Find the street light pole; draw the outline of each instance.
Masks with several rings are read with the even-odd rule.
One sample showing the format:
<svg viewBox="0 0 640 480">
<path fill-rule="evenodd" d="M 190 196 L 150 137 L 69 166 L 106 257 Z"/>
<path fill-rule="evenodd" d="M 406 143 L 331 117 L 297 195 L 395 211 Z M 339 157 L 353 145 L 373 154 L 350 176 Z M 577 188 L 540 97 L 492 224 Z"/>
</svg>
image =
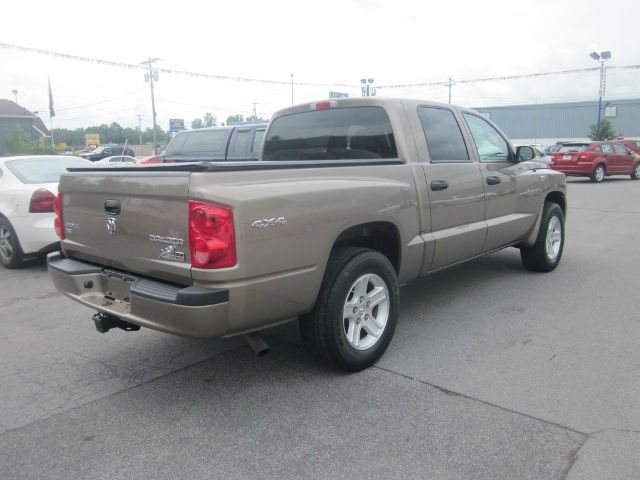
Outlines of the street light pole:
<svg viewBox="0 0 640 480">
<path fill-rule="evenodd" d="M 17 89 L 13 89 L 12 92 L 14 96 L 15 100 L 15 103 L 18 104 L 18 91 Z"/>
<path fill-rule="evenodd" d="M 600 63 L 600 71 L 599 94 L 598 110 L 597 119 L 596 134 L 595 139 L 596 141 L 600 140 L 601 123 L 601 119 L 602 99 L 605 93 L 605 80 L 606 76 L 604 64 L 607 60 L 611 58 L 611 51 L 604 51 L 599 54 L 596 52 L 591 52 L 590 57 Z"/>
<path fill-rule="evenodd" d="M 156 115 L 154 93 L 154 75 L 157 75 L 157 72 L 154 72 L 152 67 L 153 63 L 159 60 L 159 58 L 150 58 L 146 61 L 140 63 L 148 65 L 148 74 L 145 75 L 145 80 L 147 80 L 147 76 L 150 83 L 151 100 L 152 106 L 153 130 L 153 154 L 156 155 L 158 146 L 157 141 L 157 132 Z"/>
</svg>

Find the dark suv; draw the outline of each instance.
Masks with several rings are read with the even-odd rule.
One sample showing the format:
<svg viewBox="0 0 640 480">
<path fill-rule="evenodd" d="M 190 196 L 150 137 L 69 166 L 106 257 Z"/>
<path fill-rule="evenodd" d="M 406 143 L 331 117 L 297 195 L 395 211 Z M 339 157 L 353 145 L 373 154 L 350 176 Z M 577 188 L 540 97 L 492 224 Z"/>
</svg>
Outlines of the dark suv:
<svg viewBox="0 0 640 480">
<path fill-rule="evenodd" d="M 139 163 L 165 163 L 203 161 L 248 161 L 257 160 L 267 123 L 255 123 L 221 127 L 213 127 L 181 131 L 176 134 L 167 146 L 164 155 L 148 157 Z"/>
<path fill-rule="evenodd" d="M 90 152 L 81 154 L 81 157 L 91 161 L 96 161 L 112 156 L 122 156 L 122 155 L 135 157 L 135 154 L 130 147 L 122 147 L 115 145 L 110 145 L 108 146 L 101 146 Z"/>
</svg>

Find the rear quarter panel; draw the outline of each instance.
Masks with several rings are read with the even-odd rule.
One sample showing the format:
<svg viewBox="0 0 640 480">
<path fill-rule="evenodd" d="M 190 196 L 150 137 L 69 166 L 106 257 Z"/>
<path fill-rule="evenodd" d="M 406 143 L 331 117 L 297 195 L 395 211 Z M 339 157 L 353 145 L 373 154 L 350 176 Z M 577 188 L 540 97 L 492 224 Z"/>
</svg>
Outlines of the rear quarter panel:
<svg viewBox="0 0 640 480">
<path fill-rule="evenodd" d="M 415 277 L 422 258 L 422 244 L 414 241 L 419 231 L 416 195 L 411 167 L 405 164 L 292 169 L 255 171 L 250 181 L 246 171 L 191 174 L 190 197 L 195 200 L 212 201 L 233 207 L 238 261 L 236 267 L 219 270 L 192 269 L 193 284 L 223 284 L 241 286 L 231 291 L 230 306 L 230 331 L 248 330 L 257 325 L 307 312 L 313 308 L 331 250 L 337 237 L 349 227 L 370 222 L 388 222 L 397 228 L 403 253 L 404 257 L 399 277 Z M 256 221 L 281 217 L 286 221 L 267 228 L 252 226 Z"/>
</svg>

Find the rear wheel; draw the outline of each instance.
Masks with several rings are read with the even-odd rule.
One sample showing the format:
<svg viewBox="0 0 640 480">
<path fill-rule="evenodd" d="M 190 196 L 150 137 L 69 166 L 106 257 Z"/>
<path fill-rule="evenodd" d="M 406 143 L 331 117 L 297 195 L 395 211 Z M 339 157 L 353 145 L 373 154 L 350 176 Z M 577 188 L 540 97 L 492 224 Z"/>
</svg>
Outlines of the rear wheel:
<svg viewBox="0 0 640 480">
<path fill-rule="evenodd" d="M 548 272 L 556 268 L 560 261 L 563 251 L 565 234 L 564 233 L 564 216 L 561 208 L 558 204 L 550 202 L 545 202 L 541 221 L 537 239 L 535 244 L 531 247 L 521 247 L 521 258 L 525 267 L 530 270 L 540 272 Z"/>
<path fill-rule="evenodd" d="M 601 183 L 604 179 L 606 174 L 606 170 L 604 165 L 602 164 L 598 164 L 594 170 L 590 178 L 592 182 L 597 183 Z"/>
<path fill-rule="evenodd" d="M 5 218 L 0 218 L 0 262 L 5 267 L 10 269 L 19 267 L 23 262 L 23 255 L 14 230 L 9 221 Z"/>
<path fill-rule="evenodd" d="M 312 354 L 324 362 L 347 371 L 358 371 L 373 365 L 383 354 L 390 342 L 396 327 L 398 315 L 399 291 L 395 269 L 384 255 L 376 251 L 354 247 L 343 247 L 335 250 L 330 257 L 324 279 L 314 309 L 300 318 L 300 330 L 303 341 Z"/>
<path fill-rule="evenodd" d="M 632 180 L 640 180 L 640 162 L 634 166 L 634 167 L 632 172 L 630 176 Z"/>
</svg>

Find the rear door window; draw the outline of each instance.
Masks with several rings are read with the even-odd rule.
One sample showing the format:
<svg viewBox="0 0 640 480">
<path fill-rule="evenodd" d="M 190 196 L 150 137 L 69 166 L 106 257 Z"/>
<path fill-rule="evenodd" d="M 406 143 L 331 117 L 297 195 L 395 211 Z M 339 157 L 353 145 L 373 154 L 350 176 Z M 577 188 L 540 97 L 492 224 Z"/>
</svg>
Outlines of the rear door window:
<svg viewBox="0 0 640 480">
<path fill-rule="evenodd" d="M 611 145 L 607 144 L 603 144 L 605 145 L 602 145 L 602 151 L 605 153 L 613 153 L 613 149 L 612 149 Z"/>
<path fill-rule="evenodd" d="M 459 125 L 454 116 L 452 111 L 443 108 L 425 107 L 419 107 L 418 112 L 426 139 L 430 157 L 432 162 L 468 162 L 470 161 L 467 149 Z"/>
<path fill-rule="evenodd" d="M 332 160 L 353 159 L 389 159 L 398 157 L 393 131 L 387 113 L 382 107 L 361 107 L 332 108 L 286 115 L 273 120 L 265 141 L 263 159 L 267 161 Z"/>
</svg>

